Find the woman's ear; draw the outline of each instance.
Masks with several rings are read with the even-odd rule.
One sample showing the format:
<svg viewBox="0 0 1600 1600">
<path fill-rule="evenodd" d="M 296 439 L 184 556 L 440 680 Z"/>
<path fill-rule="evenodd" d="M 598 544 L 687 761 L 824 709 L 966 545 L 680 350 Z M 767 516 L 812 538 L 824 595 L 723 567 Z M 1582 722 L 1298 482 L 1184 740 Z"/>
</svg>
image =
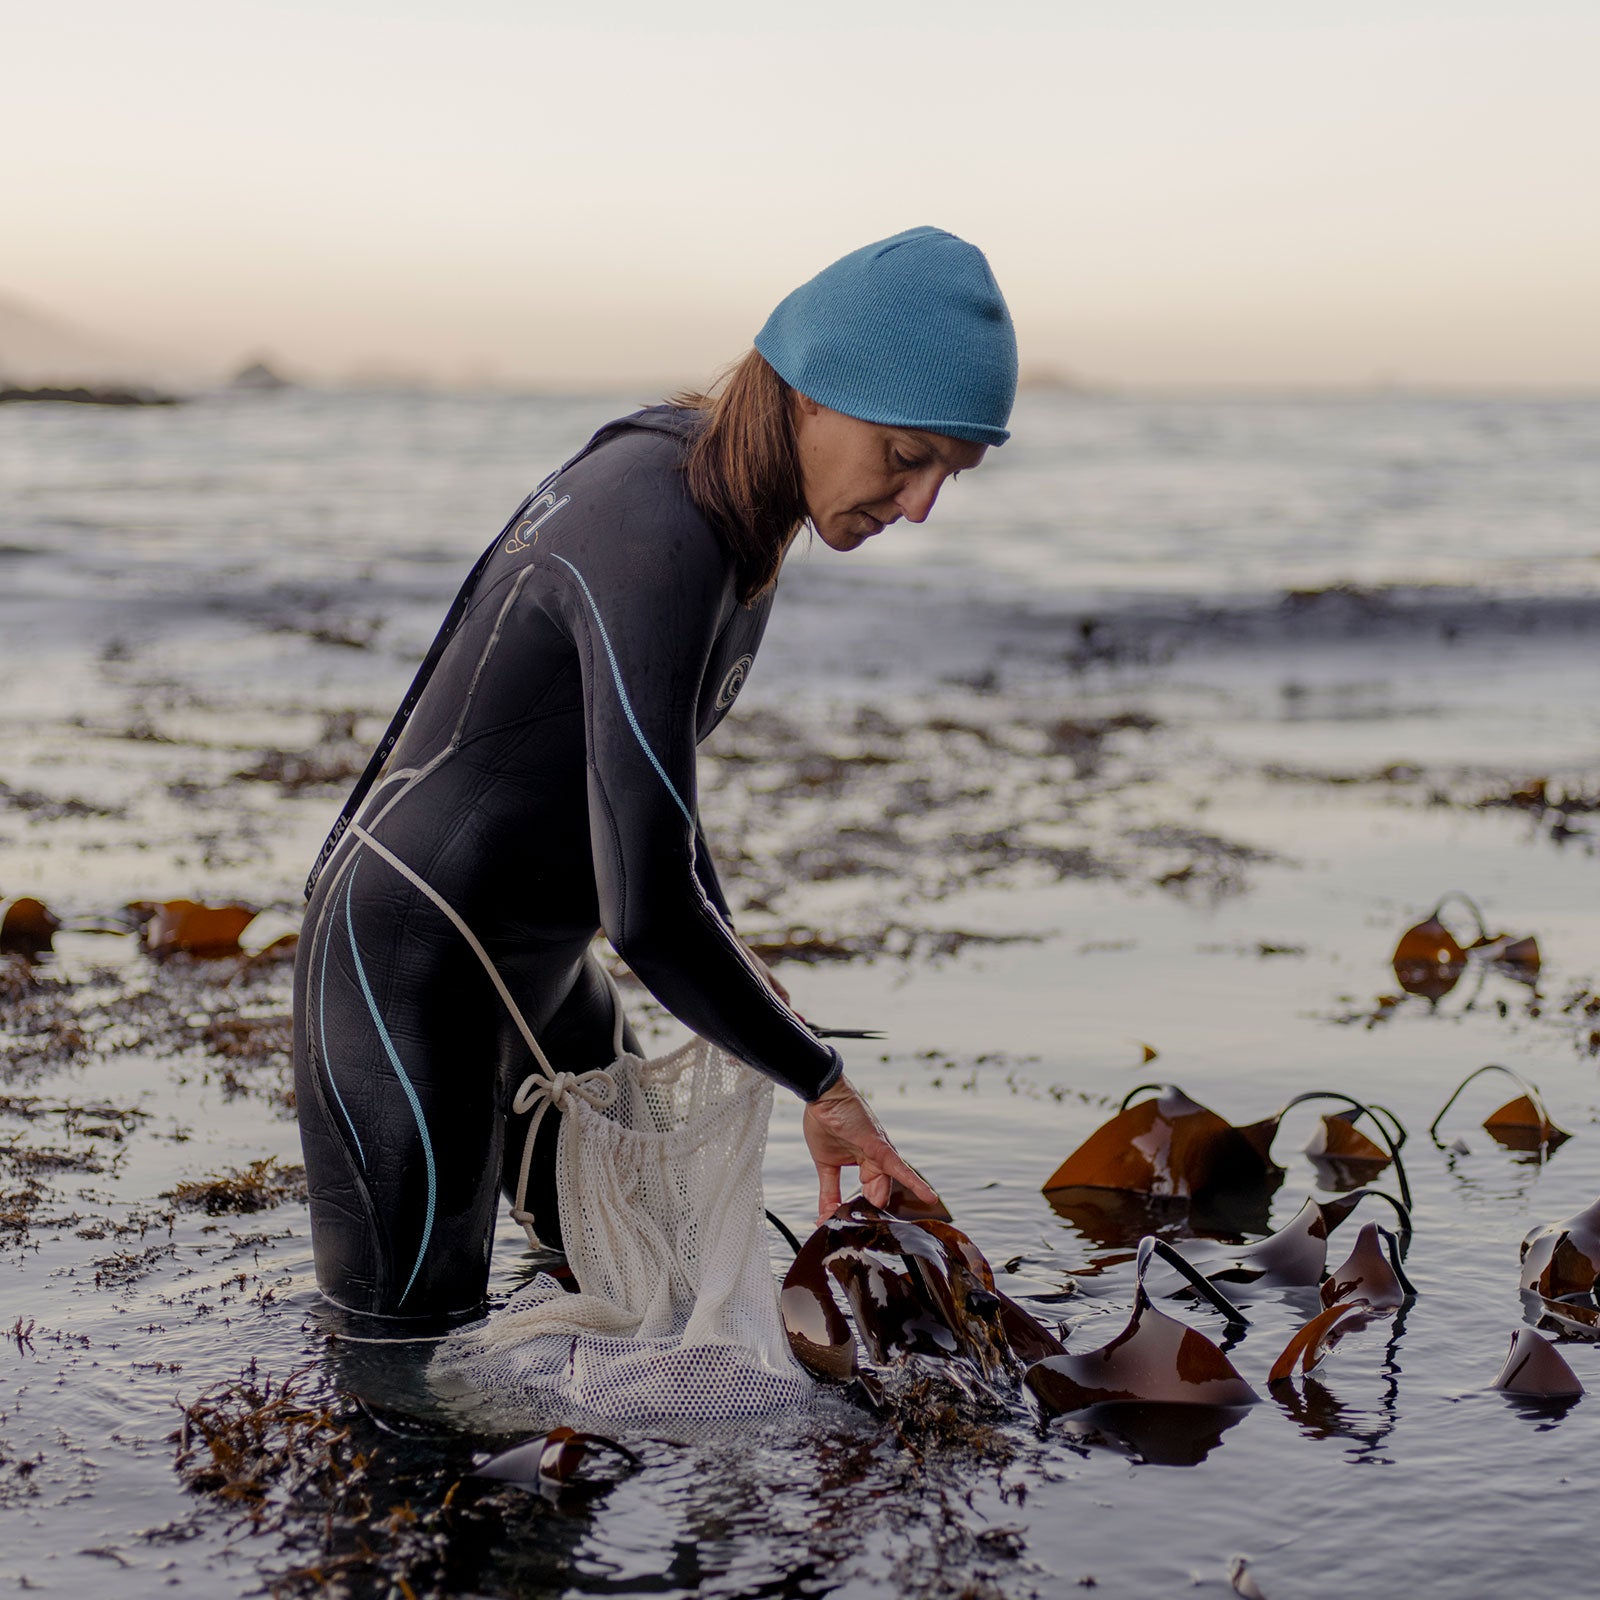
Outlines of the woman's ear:
<svg viewBox="0 0 1600 1600">
<path fill-rule="evenodd" d="M 794 398 L 797 409 L 801 414 L 809 416 L 816 416 L 823 408 L 820 404 L 799 391 L 794 390 Z"/>
</svg>

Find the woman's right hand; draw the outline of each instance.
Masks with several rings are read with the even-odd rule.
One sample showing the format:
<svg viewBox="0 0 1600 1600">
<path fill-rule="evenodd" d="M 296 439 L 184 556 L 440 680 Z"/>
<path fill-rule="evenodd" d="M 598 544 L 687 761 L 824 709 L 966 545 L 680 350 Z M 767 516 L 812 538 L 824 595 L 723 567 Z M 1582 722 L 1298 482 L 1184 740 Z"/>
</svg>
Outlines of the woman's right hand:
<svg viewBox="0 0 1600 1600">
<path fill-rule="evenodd" d="M 892 1180 L 901 1183 L 923 1204 L 936 1204 L 938 1197 L 924 1179 L 897 1153 L 870 1107 L 843 1075 L 818 1100 L 807 1105 L 803 1121 L 806 1143 L 819 1175 L 819 1225 L 832 1215 L 841 1203 L 841 1169 L 858 1167 L 863 1191 L 873 1205 L 887 1206 Z"/>
</svg>

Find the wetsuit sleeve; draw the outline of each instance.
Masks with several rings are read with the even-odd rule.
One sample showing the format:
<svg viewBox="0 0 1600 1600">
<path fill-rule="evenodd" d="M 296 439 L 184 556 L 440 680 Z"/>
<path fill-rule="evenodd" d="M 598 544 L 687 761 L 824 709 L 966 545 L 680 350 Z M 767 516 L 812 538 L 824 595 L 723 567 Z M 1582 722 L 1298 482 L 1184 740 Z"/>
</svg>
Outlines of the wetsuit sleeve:
<svg viewBox="0 0 1600 1600">
<path fill-rule="evenodd" d="M 731 929 L 733 925 L 732 915 L 716 869 L 714 858 L 708 844 L 699 817 L 696 813 L 695 824 L 695 874 L 703 892 Z"/>
<path fill-rule="evenodd" d="M 695 735 L 698 698 L 726 593 L 726 567 L 709 533 L 701 528 L 633 527 L 625 517 L 604 540 L 551 547 L 544 563 L 566 586 L 560 610 L 577 648 L 584 689 L 591 840 L 602 924 L 617 951 L 664 1006 L 688 1026 L 810 1101 L 837 1080 L 843 1064 L 772 991 L 732 930 L 710 865 L 702 862 L 695 812 Z"/>
</svg>

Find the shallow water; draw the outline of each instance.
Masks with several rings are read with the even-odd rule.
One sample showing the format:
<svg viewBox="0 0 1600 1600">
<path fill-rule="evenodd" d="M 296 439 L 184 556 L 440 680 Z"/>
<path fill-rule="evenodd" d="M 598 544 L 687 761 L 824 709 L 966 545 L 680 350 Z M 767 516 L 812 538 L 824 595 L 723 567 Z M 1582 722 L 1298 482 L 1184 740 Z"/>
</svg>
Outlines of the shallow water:
<svg viewBox="0 0 1600 1600">
<path fill-rule="evenodd" d="M 1563 1412 L 1524 1408 L 1486 1389 L 1522 1316 L 1515 1267 L 1522 1233 L 1594 1200 L 1600 1107 L 1589 1028 L 1562 1004 L 1600 978 L 1590 820 L 1476 803 L 1538 773 L 1593 795 L 1600 772 L 1600 715 L 1579 577 L 1596 528 L 1594 485 L 1572 442 L 1594 409 L 1148 407 L 1049 401 L 1052 447 L 1029 445 L 982 514 L 1017 524 L 1070 490 L 1080 524 L 1167 527 L 1185 484 L 1209 484 L 1216 517 L 1243 538 L 1282 497 L 1367 530 L 1410 450 L 1436 519 L 1464 541 L 1451 602 L 1473 620 L 1464 636 L 1419 625 L 1412 601 L 1284 624 L 1276 583 L 1440 577 L 1394 552 L 1339 545 L 1324 566 L 1275 548 L 1217 622 L 1176 533 L 1119 576 L 1110 629 L 1137 638 L 1151 593 L 1183 624 L 1158 650 L 1079 655 L 1070 581 L 1049 571 L 1023 605 L 1007 589 L 1010 554 L 961 568 L 958 520 L 909 593 L 888 554 L 846 592 L 833 565 L 808 563 L 739 715 L 707 751 L 705 812 L 737 897 L 767 891 L 762 862 L 819 863 L 741 921 L 752 936 L 802 925 L 865 937 L 892 923 L 916 953 L 784 968 L 808 1015 L 889 1035 L 846 1054 L 901 1147 L 921 1165 L 1017 1295 L 1080 1290 L 1042 1307 L 1088 1350 L 1126 1320 L 1132 1269 L 1050 1207 L 1038 1185 L 1135 1083 L 1159 1077 L 1243 1122 L 1312 1087 L 1379 1099 L 1403 1118 L 1416 1212 L 1413 1307 L 1348 1338 L 1287 1405 L 1267 1395 L 1265 1370 L 1314 1301 L 1304 1290 L 1257 1294 L 1233 1361 L 1263 1397 L 1192 1466 L 1163 1465 L 1016 1414 L 944 1440 L 846 1413 L 684 1449 L 644 1443 L 644 1469 L 592 1497 L 450 1492 L 478 1446 L 417 1399 L 416 1357 L 332 1342 L 314 1293 L 303 1203 L 214 1218 L 163 1201 L 175 1182 L 298 1152 L 278 1057 L 237 1063 L 205 1044 L 209 1017 L 280 1015 L 287 976 L 151 967 L 124 936 L 64 934 L 58 963 L 91 1036 L 63 1059 L 33 1055 L 16 1004 L 0 1082 L 0 1140 L 65 1155 L 27 1229 L 3 1244 L 0 1383 L 0 1571 L 62 1593 L 315 1591 L 309 1567 L 358 1592 L 384 1593 L 397 1572 L 456 1593 L 1053 1595 L 1090 1575 L 1105 1593 L 1229 1592 L 1225 1564 L 1240 1553 L 1268 1596 L 1417 1590 L 1448 1597 L 1584 1585 L 1594 1394 Z M 301 397 L 286 411 L 175 412 L 188 434 L 34 413 L 0 447 L 0 463 L 27 491 L 0 541 L 36 548 L 4 603 L 20 695 L 7 703 L 0 893 L 36 891 L 78 917 L 145 895 L 242 896 L 293 913 L 297 881 L 342 793 L 234 777 L 265 749 L 328 751 L 323 714 L 356 710 L 359 740 L 373 736 L 467 553 L 560 447 L 613 407 Z M 345 1565 L 360 1521 L 349 1500 L 328 1526 L 314 1496 L 260 1532 L 230 1503 L 186 1490 L 174 1466 L 180 1410 L 250 1365 L 358 1395 L 375 1567 Z M 1547 961 L 1537 993 L 1493 973 L 1442 999 L 1381 1008 L 1395 936 L 1452 886 L 1471 890 L 1495 924 L 1538 934 Z M 1501 1097 L 1483 1083 L 1450 1117 L 1468 1152 L 1436 1151 L 1424 1129 L 1457 1080 L 1488 1060 L 1530 1075 L 1573 1138 L 1542 1166 L 1498 1148 L 1476 1123 Z M 794 1106 L 779 1103 L 768 1164 L 768 1204 L 798 1226 L 815 1203 Z M 1312 1190 L 1309 1107 L 1289 1115 L 1274 1152 L 1290 1169 L 1270 1208 L 1280 1225 Z M 1482 486 L 1506 514 L 1522 500 L 1543 590 L 1495 559 Z M 1053 724 L 1122 711 L 1161 719 L 1052 749 Z M 504 1293 L 520 1273 L 520 1233 L 501 1229 L 494 1283 Z M 929 954 L 946 932 L 1028 938 Z M 385 619 L 366 649 L 331 641 L 370 614 Z M 1596 1348 L 1562 1346 L 1583 1381 L 1600 1385 Z M 369 529 L 394 516 L 391 559 L 372 561 Z M 921 623 L 878 626 L 890 587 Z M 784 740 L 835 762 L 803 780 Z M 436 1548 L 391 1530 L 408 1503 Z M 1241 488 L 1264 439 L 1279 441 L 1275 463 Z M 1219 1340 L 1215 1314 L 1166 1303 Z M 1521 461 L 1560 479 L 1535 498 Z M 366 569 L 327 535 L 362 541 Z M 842 875 L 817 855 L 858 851 Z M 1098 502 L 1070 486 L 1097 473 Z"/>
</svg>

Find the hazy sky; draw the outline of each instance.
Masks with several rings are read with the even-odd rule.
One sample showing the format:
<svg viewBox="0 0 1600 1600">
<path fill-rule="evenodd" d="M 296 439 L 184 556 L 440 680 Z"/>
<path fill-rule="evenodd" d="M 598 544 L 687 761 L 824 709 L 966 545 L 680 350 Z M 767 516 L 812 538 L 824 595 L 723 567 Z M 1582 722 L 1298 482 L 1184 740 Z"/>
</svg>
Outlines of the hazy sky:
<svg viewBox="0 0 1600 1600">
<path fill-rule="evenodd" d="M 387 368 L 472 380 L 594 383 L 693 379 L 741 352 L 776 298 L 848 248 L 925 221 L 954 230 L 984 247 L 1015 312 L 1025 362 L 1122 384 L 1407 382 L 1458 385 L 1600 384 L 1600 5 L 1537 0 L 1258 0 L 994 0 L 973 4 L 622 0 L 586 7 L 511 0 L 59 0 L 9 10 L 0 60 L 0 291 L 105 331 L 227 362 L 259 348 L 314 376 Z"/>
</svg>

